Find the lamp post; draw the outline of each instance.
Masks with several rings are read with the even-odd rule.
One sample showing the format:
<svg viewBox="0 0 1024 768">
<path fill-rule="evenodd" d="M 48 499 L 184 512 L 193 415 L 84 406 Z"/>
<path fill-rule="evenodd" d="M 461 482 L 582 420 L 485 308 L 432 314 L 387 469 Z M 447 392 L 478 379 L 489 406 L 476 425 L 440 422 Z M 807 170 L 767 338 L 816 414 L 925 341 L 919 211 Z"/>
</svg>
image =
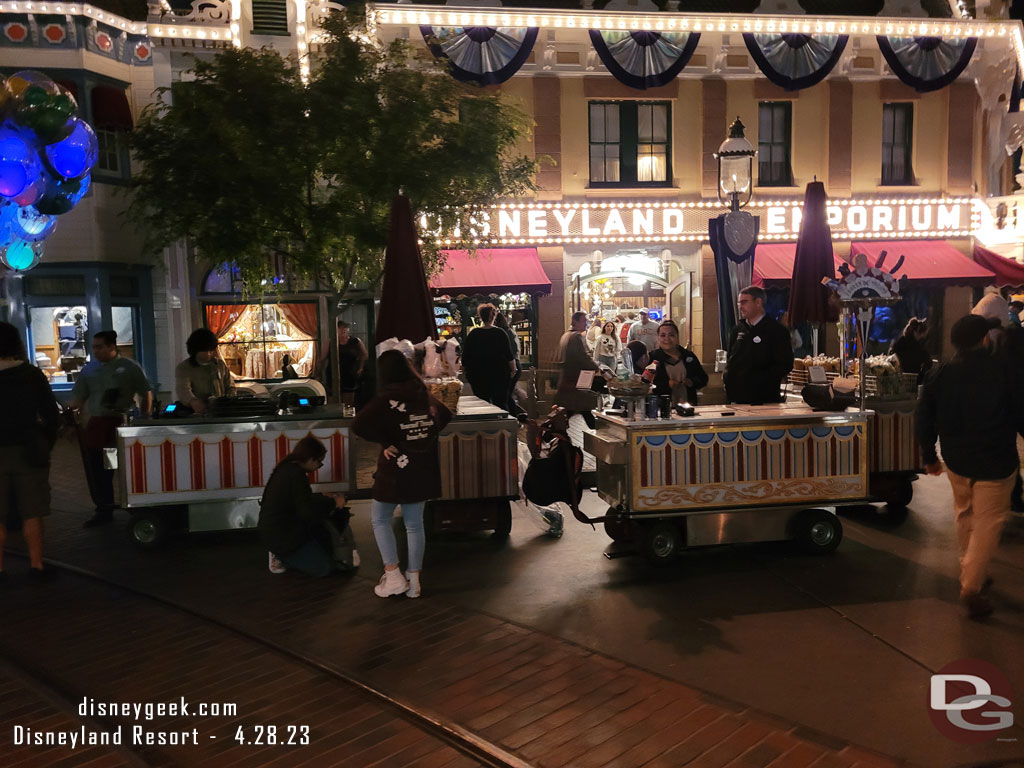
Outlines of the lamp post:
<svg viewBox="0 0 1024 768">
<path fill-rule="evenodd" d="M 739 291 L 752 283 L 754 255 L 759 226 L 758 218 L 740 209 L 751 201 L 753 182 L 753 161 L 756 151 L 744 135 L 744 127 L 738 116 L 730 127 L 728 137 L 714 155 L 718 163 L 719 176 L 718 199 L 729 204 L 729 211 L 709 221 L 709 239 L 715 258 L 715 267 L 719 290 L 719 325 L 723 350 L 727 347 L 730 332 L 736 321 L 735 309 Z"/>
<path fill-rule="evenodd" d="M 738 116 L 729 128 L 729 136 L 721 145 L 718 152 L 714 154 L 718 162 L 719 176 L 718 198 L 723 201 L 729 200 L 731 211 L 736 212 L 750 201 L 752 194 L 752 169 L 753 159 L 757 152 L 745 137 L 743 124 Z M 745 194 L 745 199 L 740 200 Z"/>
</svg>

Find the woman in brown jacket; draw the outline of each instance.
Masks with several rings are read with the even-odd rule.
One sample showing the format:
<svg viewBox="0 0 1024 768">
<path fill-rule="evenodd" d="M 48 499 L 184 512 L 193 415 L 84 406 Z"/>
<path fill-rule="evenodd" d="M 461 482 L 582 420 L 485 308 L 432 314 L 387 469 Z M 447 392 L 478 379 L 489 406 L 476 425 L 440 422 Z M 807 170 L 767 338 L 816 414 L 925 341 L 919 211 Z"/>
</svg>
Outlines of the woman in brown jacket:
<svg viewBox="0 0 1024 768">
<path fill-rule="evenodd" d="M 391 349 L 381 354 L 377 362 L 380 391 L 359 413 L 352 425 L 352 431 L 361 438 L 382 445 L 374 477 L 372 519 L 374 533 L 386 569 L 374 591 L 381 598 L 405 593 L 411 599 L 420 596 L 420 574 L 425 546 L 423 511 L 426 501 L 441 496 L 438 435 L 453 417 L 450 410 L 430 394 L 426 386 L 401 352 Z M 400 505 L 407 534 L 408 550 L 407 580 L 399 567 L 397 547 L 391 524 L 395 509 Z"/>
</svg>

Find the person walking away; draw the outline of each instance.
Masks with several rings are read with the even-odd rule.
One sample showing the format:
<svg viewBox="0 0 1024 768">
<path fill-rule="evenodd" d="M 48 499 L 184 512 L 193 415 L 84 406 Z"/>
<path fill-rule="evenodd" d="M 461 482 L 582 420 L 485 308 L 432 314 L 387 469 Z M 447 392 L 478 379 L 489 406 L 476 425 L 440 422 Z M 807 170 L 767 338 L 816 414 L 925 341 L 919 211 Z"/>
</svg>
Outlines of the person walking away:
<svg viewBox="0 0 1024 768">
<path fill-rule="evenodd" d="M 521 377 L 522 371 L 518 340 L 515 332 L 510 326 L 504 314 L 499 312 L 495 319 L 495 326 L 501 328 L 508 335 L 514 358 L 515 370 L 510 380 L 507 398 L 507 403 L 504 407 L 508 410 L 509 414 L 522 421 L 526 418 L 526 413 L 518 404 L 515 394 L 517 384 Z"/>
<path fill-rule="evenodd" d="M 924 318 L 910 318 L 902 333 L 891 345 L 890 354 L 895 354 L 898 359 L 902 373 L 918 375 L 918 384 L 923 382 L 926 373 L 933 363 L 931 356 L 924 344 L 928 331 L 927 322 Z"/>
<path fill-rule="evenodd" d="M 44 533 L 43 518 L 50 514 L 50 495 L 49 474 L 50 454 L 59 429 L 59 409 L 45 375 L 28 361 L 23 342 L 17 329 L 9 323 L 0 322 L 0 443 L 0 583 L 7 577 L 3 567 L 3 553 L 9 519 L 16 513 L 22 519 L 22 533 L 29 551 L 30 579 L 42 579 L 52 574 L 52 569 L 45 569 L 42 559 Z"/>
<path fill-rule="evenodd" d="M 300 440 L 288 455 L 277 464 L 267 482 L 260 504 L 260 511 L 257 527 L 262 541 L 269 551 L 269 570 L 276 574 L 290 569 L 315 577 L 326 577 L 341 565 L 334 554 L 345 536 L 352 537 L 348 530 L 348 515 L 343 494 L 320 494 L 313 491 L 308 475 L 322 467 L 327 450 L 315 437 L 309 436 Z M 351 567 L 359 567 L 358 552 L 352 549 Z"/>
<path fill-rule="evenodd" d="M 991 353 L 990 330 L 999 326 L 1000 319 L 968 314 L 953 325 L 950 337 L 956 352 L 954 358 L 933 368 L 926 376 L 915 416 L 915 428 L 928 475 L 939 475 L 943 471 L 934 445 L 940 441 L 952 494 L 960 564 L 960 598 L 970 618 L 979 619 L 992 613 L 993 607 L 987 595 L 989 563 L 999 543 L 1000 534 L 1009 514 L 1009 495 L 1019 468 L 1015 437 L 1022 427 L 1022 381 L 1004 359 Z"/>
<path fill-rule="evenodd" d="M 362 383 L 364 367 L 368 357 L 367 349 L 359 338 L 351 335 L 350 325 L 344 321 L 338 321 L 337 330 L 342 402 L 348 404 L 357 404 L 358 396 Z"/>
<path fill-rule="evenodd" d="M 151 387 L 141 367 L 134 361 L 119 355 L 117 348 L 117 333 L 111 330 L 95 332 L 92 342 L 93 359 L 82 368 L 77 377 L 72 392 L 71 408 L 76 411 L 85 409 L 87 420 L 84 431 L 86 470 L 95 510 L 93 517 L 85 522 L 85 527 L 93 527 L 111 522 L 113 518 L 114 499 L 113 484 L 114 471 L 104 467 L 104 449 L 116 446 L 116 428 L 122 424 L 124 415 L 133 407 L 136 395 L 140 398 L 139 411 L 144 418 L 150 415 L 153 395 Z"/>
<path fill-rule="evenodd" d="M 740 291 L 737 304 L 741 320 L 731 330 L 728 348 L 727 367 L 723 377 L 728 402 L 743 404 L 768 404 L 782 401 L 780 385 L 793 366 L 793 353 L 788 330 L 765 313 L 765 293 L 760 287 L 750 286 Z"/>
<path fill-rule="evenodd" d="M 597 403 L 597 394 L 591 389 L 581 390 L 577 388 L 580 372 L 587 370 L 600 372 L 599 365 L 593 360 L 588 352 L 584 335 L 587 325 L 587 313 L 579 311 L 572 315 L 570 328 L 561 338 L 559 344 L 559 358 L 562 369 L 554 403 L 564 408 L 571 413 L 579 413 L 590 429 L 596 429 L 596 421 L 592 411 Z"/>
<path fill-rule="evenodd" d="M 651 361 L 657 363 L 653 384 L 655 394 L 659 396 L 671 396 L 673 404 L 684 401 L 697 405 L 698 390 L 707 385 L 708 376 L 695 353 L 679 344 L 679 329 L 673 321 L 667 319 L 658 326 L 658 347 L 650 356 Z"/>
<path fill-rule="evenodd" d="M 175 393 L 179 401 L 189 406 L 198 415 L 205 414 L 211 397 L 219 397 L 229 394 L 232 388 L 231 376 L 226 364 L 217 356 L 218 340 L 210 329 L 202 328 L 194 331 L 186 341 L 186 347 L 189 357 L 175 367 Z"/>
<path fill-rule="evenodd" d="M 425 384 L 399 350 L 387 350 L 377 360 L 379 392 L 358 414 L 351 428 L 361 438 L 381 445 L 373 486 L 372 526 L 386 570 L 373 591 L 381 598 L 402 594 L 413 599 L 421 595 L 421 572 L 425 546 L 423 512 L 426 501 L 440 497 L 441 489 L 438 435 L 453 417 L 451 411 L 430 394 Z M 400 505 L 408 542 L 408 558 L 406 574 L 401 572 L 395 537 L 391 525 L 395 509 Z"/>
<path fill-rule="evenodd" d="M 511 342 L 505 331 L 493 324 L 497 313 L 493 304 L 480 304 L 478 308 L 478 315 L 482 324 L 468 334 L 462 349 L 462 363 L 466 376 L 475 396 L 502 408 L 507 407 L 507 394 L 510 381 L 515 372 L 515 363 Z"/>
<path fill-rule="evenodd" d="M 992 330 L 987 335 L 996 355 L 1000 356 L 1021 380 L 1024 380 L 1024 328 L 1013 324 L 1011 320 L 1006 320 L 1009 310 L 1004 299 L 998 293 L 990 293 L 983 297 L 972 310 L 972 314 L 1000 321 L 1003 327 L 999 330 Z M 1024 483 L 1018 470 L 1010 498 L 1011 511 L 1016 514 L 1024 513 Z M 1016 440 L 1020 445 L 1020 436 Z"/>
<path fill-rule="evenodd" d="M 648 352 L 652 352 L 657 346 L 658 324 L 651 320 L 648 308 L 641 308 L 639 311 L 640 321 L 631 325 L 629 329 L 628 336 L 628 341 L 642 341 L 647 348 Z"/>
<path fill-rule="evenodd" d="M 594 356 L 595 362 L 615 372 L 618 364 L 621 351 L 621 343 L 617 334 L 615 324 L 609 321 L 604 323 L 600 334 L 595 341 Z"/>
</svg>

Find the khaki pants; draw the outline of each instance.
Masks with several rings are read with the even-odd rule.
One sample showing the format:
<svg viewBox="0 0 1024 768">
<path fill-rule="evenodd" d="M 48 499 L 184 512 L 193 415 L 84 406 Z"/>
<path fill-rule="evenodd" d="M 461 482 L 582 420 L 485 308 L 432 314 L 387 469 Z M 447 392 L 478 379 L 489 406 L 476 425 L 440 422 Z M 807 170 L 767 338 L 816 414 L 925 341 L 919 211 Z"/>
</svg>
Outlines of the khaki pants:
<svg viewBox="0 0 1024 768">
<path fill-rule="evenodd" d="M 998 546 L 1002 529 L 1009 516 L 1010 494 L 1014 485 L 1016 472 L 1003 479 L 995 480 L 978 480 L 958 475 L 947 468 L 947 474 L 952 488 L 961 573 L 961 596 L 974 594 L 980 591 L 986 579 L 989 563 Z"/>
</svg>

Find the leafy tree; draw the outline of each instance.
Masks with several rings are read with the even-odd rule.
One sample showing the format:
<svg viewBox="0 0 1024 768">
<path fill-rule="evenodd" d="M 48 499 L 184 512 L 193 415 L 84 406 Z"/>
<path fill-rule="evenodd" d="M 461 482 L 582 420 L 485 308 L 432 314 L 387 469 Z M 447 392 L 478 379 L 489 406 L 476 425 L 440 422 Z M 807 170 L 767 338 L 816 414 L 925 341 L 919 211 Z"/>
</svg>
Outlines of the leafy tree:
<svg viewBox="0 0 1024 768">
<path fill-rule="evenodd" d="M 200 259 L 213 263 L 233 262 L 248 292 L 258 293 L 261 282 L 286 272 L 295 279 L 317 278 L 342 294 L 354 283 L 375 283 L 380 278 L 391 200 L 402 186 L 417 213 L 428 213 L 449 229 L 468 217 L 467 209 L 533 190 L 534 160 L 515 154 L 515 145 L 530 127 L 526 116 L 493 91 L 460 83 L 446 73 L 442 64 L 416 59 L 406 41 L 383 45 L 367 32 L 363 7 L 350 7 L 323 20 L 327 41 L 311 64 L 309 84 L 303 84 L 298 62 L 270 50 L 230 49 L 209 60 L 196 59 L 191 79 L 160 90 L 157 102 L 145 111 L 130 141 L 141 170 L 133 176 L 129 217 L 139 225 L 154 252 L 187 237 Z"/>
</svg>

